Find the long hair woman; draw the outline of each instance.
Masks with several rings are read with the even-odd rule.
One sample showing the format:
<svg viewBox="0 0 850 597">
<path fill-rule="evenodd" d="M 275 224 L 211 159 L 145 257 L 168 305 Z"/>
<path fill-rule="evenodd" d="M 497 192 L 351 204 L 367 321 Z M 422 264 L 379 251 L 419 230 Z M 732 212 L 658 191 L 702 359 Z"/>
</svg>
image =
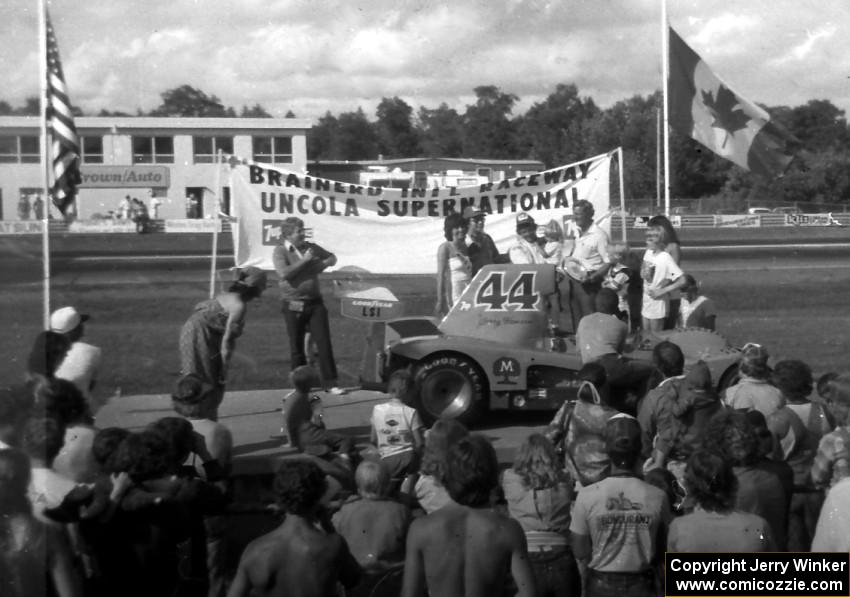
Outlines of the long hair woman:
<svg viewBox="0 0 850 597">
<path fill-rule="evenodd" d="M 535 433 L 528 436 L 518 450 L 512 467 L 503 473 L 502 486 L 510 516 L 518 521 L 525 532 L 531 564 L 535 574 L 537 595 L 541 597 L 550 597 L 580 594 L 581 586 L 577 565 L 569 545 L 570 508 L 574 497 L 573 481 L 564 471 L 552 442 L 542 434 Z"/>
<path fill-rule="evenodd" d="M 461 214 L 453 213 L 447 216 L 444 221 L 444 234 L 446 241 L 439 246 L 437 253 L 437 300 L 434 313 L 438 316 L 445 315 L 451 307 L 460 297 L 471 279 L 472 266 L 469 257 L 466 239 L 468 224 Z"/>
<path fill-rule="evenodd" d="M 426 513 L 430 513 L 452 502 L 443 484 L 445 474 L 446 458 L 450 449 L 455 443 L 469 434 L 467 428 L 461 423 L 453 419 L 438 419 L 426 435 L 425 443 L 420 470 L 420 477 L 415 481 L 414 492 L 419 504 Z"/>
<path fill-rule="evenodd" d="M 667 547 L 669 551 L 690 552 L 762 552 L 775 550 L 770 527 L 765 519 L 760 516 L 735 509 L 738 481 L 729 462 L 719 455 L 703 449 L 690 455 L 685 474 L 685 485 L 689 498 L 695 502 L 694 511 L 680 518 L 674 519 L 669 530 Z"/>
<path fill-rule="evenodd" d="M 197 304 L 180 332 L 179 347 L 181 362 L 181 374 L 195 374 L 212 387 L 205 410 L 206 419 L 217 420 L 219 406 L 223 398 L 227 371 L 235 345 L 235 341 L 242 333 L 247 312 L 247 303 L 261 295 L 267 284 L 267 274 L 258 268 L 249 267 L 242 270 L 227 292 Z"/>
<path fill-rule="evenodd" d="M 684 285 L 686 281 L 682 271 L 671 256 L 666 250 L 668 245 L 666 235 L 662 226 L 648 226 L 646 233 L 646 243 L 647 249 L 644 254 L 641 270 L 641 277 L 643 281 L 643 296 L 641 313 L 643 329 L 651 333 L 663 330 L 665 320 L 668 314 L 670 294 Z"/>
<path fill-rule="evenodd" d="M 665 244 L 665 251 L 672 257 L 674 262 L 681 268 L 682 254 L 681 243 L 677 233 L 670 220 L 665 216 L 660 214 L 650 218 L 646 226 L 656 226 L 661 229 L 662 239 Z M 671 329 L 675 327 L 678 318 L 681 301 L 681 297 L 679 293 L 675 291 L 670 297 L 668 304 L 668 313 L 664 321 L 664 329 Z"/>
</svg>

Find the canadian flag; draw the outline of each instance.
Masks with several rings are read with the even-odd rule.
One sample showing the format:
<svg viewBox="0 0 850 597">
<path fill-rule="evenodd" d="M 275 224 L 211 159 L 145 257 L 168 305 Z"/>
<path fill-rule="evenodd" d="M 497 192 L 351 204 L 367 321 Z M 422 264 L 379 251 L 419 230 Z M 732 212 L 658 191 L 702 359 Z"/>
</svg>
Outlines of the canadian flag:
<svg viewBox="0 0 850 597">
<path fill-rule="evenodd" d="M 746 169 L 768 177 L 780 176 L 787 168 L 793 157 L 791 146 L 799 141 L 772 119 L 765 110 L 736 93 L 710 70 L 707 65 L 681 38 L 672 28 L 668 28 L 669 34 L 669 62 L 668 85 L 669 123 L 674 130 L 691 137 L 712 151 Z"/>
</svg>

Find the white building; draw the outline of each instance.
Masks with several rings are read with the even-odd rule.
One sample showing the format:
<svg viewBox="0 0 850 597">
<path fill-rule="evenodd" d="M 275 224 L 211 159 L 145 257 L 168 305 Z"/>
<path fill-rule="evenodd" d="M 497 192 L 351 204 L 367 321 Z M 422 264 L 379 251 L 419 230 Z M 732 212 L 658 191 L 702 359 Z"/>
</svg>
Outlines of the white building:
<svg viewBox="0 0 850 597">
<path fill-rule="evenodd" d="M 191 193 L 200 199 L 200 210 L 193 216 L 208 217 L 215 213 L 218 193 L 227 203 L 229 195 L 226 167 L 222 169 L 216 192 L 217 178 L 213 162 L 218 151 L 261 162 L 277 164 L 299 172 L 307 172 L 306 134 L 311 126 L 310 119 L 237 118 L 93 117 L 79 117 L 75 120 L 81 144 L 83 181 L 77 196 L 77 218 L 84 219 L 118 213 L 121 200 L 126 196 L 135 197 L 149 204 L 153 195 L 161 201 L 158 211 L 158 218 L 172 219 L 187 218 L 187 198 Z M 39 153 L 40 139 L 40 121 L 38 117 L 0 116 L 0 220 L 34 219 L 32 204 L 36 197 L 42 195 L 43 176 Z M 22 204 L 23 197 L 30 206 L 27 210 Z"/>
</svg>

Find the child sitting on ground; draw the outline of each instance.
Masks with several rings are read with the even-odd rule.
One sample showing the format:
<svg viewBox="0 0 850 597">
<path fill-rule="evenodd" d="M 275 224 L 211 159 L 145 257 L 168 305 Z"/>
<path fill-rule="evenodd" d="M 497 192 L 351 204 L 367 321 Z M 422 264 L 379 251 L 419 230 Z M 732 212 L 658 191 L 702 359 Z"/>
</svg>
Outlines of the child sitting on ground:
<svg viewBox="0 0 850 597">
<path fill-rule="evenodd" d="M 611 260 L 611 265 L 602 282 L 602 287 L 610 289 L 617 293 L 618 299 L 619 318 L 629 324 L 629 329 L 631 329 L 631 322 L 629 302 L 629 285 L 631 277 L 630 269 L 626 263 L 629 255 L 629 250 L 626 244 L 617 243 L 612 245 L 609 251 L 609 256 Z"/>
<path fill-rule="evenodd" d="M 685 286 L 681 289 L 682 295 L 677 326 L 682 328 L 689 327 L 697 327 L 711 330 L 715 330 L 716 322 L 716 310 L 713 301 L 699 293 L 699 286 L 693 275 L 685 274 Z"/>
<path fill-rule="evenodd" d="M 317 394 L 310 394 L 310 389 L 318 384 L 318 376 L 311 367 L 305 365 L 296 368 L 289 376 L 295 390 L 285 398 L 286 427 L 290 440 L 295 447 L 307 454 L 331 460 L 338 458 L 344 461 L 347 468 L 351 469 L 351 454 L 353 447 L 353 441 L 350 437 L 328 431 L 323 420 L 323 409 L 321 399 Z"/>
<path fill-rule="evenodd" d="M 420 454 L 424 444 L 424 426 L 418 413 L 410 404 L 414 384 L 411 372 L 404 369 L 393 371 L 388 382 L 389 401 L 374 405 L 371 416 L 371 443 L 377 447 L 382 465 L 386 468 L 392 479 L 401 479 L 418 471 Z"/>
<path fill-rule="evenodd" d="M 334 491 L 343 488 L 350 491 L 354 486 L 354 467 L 352 460 L 354 445 L 353 437 L 331 432 L 327 429 L 323 419 L 323 408 L 321 399 L 318 395 L 310 393 L 311 388 L 317 385 L 318 377 L 314 369 L 305 365 L 296 368 L 290 375 L 290 380 L 295 389 L 284 399 L 284 427 L 291 443 L 298 450 L 315 458 L 316 464 L 337 483 L 332 483 Z"/>
</svg>

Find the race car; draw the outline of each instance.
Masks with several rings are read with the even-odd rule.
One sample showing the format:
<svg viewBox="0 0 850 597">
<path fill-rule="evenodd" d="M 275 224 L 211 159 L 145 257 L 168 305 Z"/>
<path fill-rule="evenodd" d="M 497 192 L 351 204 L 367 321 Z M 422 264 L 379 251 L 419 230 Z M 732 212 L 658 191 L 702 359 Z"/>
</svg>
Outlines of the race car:
<svg viewBox="0 0 850 597">
<path fill-rule="evenodd" d="M 417 384 L 420 413 L 432 420 L 440 417 L 457 418 L 470 425 L 489 410 L 555 410 L 568 400 L 574 400 L 580 383 L 576 377 L 583 364 L 573 336 L 555 336 L 550 332 L 545 307 L 549 296 L 556 291 L 556 268 L 551 265 L 524 265 L 505 264 L 486 266 L 479 271 L 449 313 L 441 320 L 431 317 L 402 317 L 386 321 L 382 347 L 376 354 L 376 374 L 385 382 L 394 370 L 410 367 L 414 372 Z M 679 345 L 686 357 L 686 367 L 700 359 L 706 362 L 719 391 L 731 385 L 737 376 L 741 350 L 731 347 L 721 335 L 705 329 L 689 328 L 665 332 L 638 343 L 638 348 L 624 356 L 650 362 L 653 345 L 664 338 Z"/>
</svg>

